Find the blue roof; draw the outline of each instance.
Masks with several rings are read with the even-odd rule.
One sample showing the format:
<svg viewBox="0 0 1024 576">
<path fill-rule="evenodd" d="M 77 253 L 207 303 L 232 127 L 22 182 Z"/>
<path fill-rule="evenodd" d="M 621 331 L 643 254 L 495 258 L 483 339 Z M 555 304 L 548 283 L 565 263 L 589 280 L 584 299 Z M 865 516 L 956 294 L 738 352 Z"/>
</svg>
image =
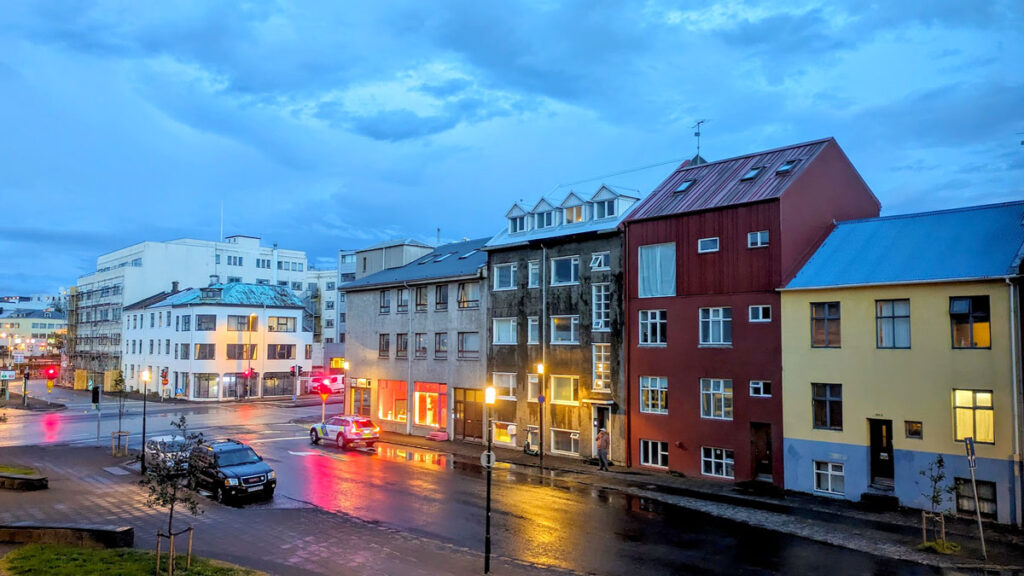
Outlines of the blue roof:
<svg viewBox="0 0 1024 576">
<path fill-rule="evenodd" d="M 818 288 L 875 284 L 999 278 L 1018 273 L 1024 244 L 1024 201 L 940 211 L 840 222 L 810 259 L 787 285 L 786 289 Z"/>
<path fill-rule="evenodd" d="M 168 295 L 153 302 L 147 303 L 144 307 L 148 308 L 162 306 L 211 305 L 248 306 L 286 308 L 302 308 L 303 304 L 288 287 L 258 284 L 242 283 L 223 283 L 201 288 L 190 288 Z M 203 292 L 211 289 L 220 291 L 213 297 L 203 297 Z"/>
<path fill-rule="evenodd" d="M 477 274 L 480 268 L 486 266 L 488 256 L 481 250 L 490 238 L 482 238 L 438 246 L 434 251 L 403 266 L 383 270 L 351 282 L 345 283 L 338 288 L 343 291 L 359 290 L 380 286 L 447 278 L 462 277 Z"/>
</svg>

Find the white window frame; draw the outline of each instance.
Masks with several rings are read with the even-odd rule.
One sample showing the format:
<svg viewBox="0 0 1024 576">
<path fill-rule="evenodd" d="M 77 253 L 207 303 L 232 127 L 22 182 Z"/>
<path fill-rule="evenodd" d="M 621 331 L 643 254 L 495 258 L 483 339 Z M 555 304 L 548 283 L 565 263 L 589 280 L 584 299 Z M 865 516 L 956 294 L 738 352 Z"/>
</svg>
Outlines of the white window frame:
<svg viewBox="0 0 1024 576">
<path fill-rule="evenodd" d="M 733 450 L 719 447 L 701 446 L 701 474 L 707 476 L 732 479 L 735 479 L 735 463 Z M 721 463 L 722 467 L 722 473 L 717 475 L 714 471 L 715 463 Z M 706 471 L 705 463 L 711 463 L 710 472 Z M 728 473 L 731 466 L 732 474 Z M 720 458 L 716 451 L 720 452 Z"/>
<path fill-rule="evenodd" d="M 492 375 L 492 381 L 498 398 L 505 399 L 516 400 L 515 394 L 516 390 L 517 373 L 512 373 L 494 372 Z"/>
<path fill-rule="evenodd" d="M 579 315 L 555 315 L 551 317 L 551 338 L 550 343 L 553 345 L 578 345 L 580 333 L 579 326 Z M 570 324 L 570 340 L 564 341 L 555 341 L 556 335 L 555 323 L 557 319 L 563 319 L 568 317 Z"/>
<path fill-rule="evenodd" d="M 575 406 L 579 406 L 579 376 L 565 375 L 552 375 L 550 379 L 550 386 L 551 392 L 548 401 L 552 404 L 566 405 Z M 556 400 L 556 379 L 568 379 L 568 384 L 570 391 L 571 400 Z"/>
<path fill-rule="evenodd" d="M 762 230 L 760 231 L 749 232 L 747 240 L 748 243 L 747 248 L 763 248 L 769 246 L 769 230 Z"/>
<path fill-rule="evenodd" d="M 663 441 L 659 441 L 644 439 L 640 439 L 640 464 L 643 466 L 666 469 L 668 468 L 668 443 Z M 658 456 L 657 463 L 651 459 L 654 455 Z"/>
<path fill-rule="evenodd" d="M 718 252 L 720 247 L 720 242 L 719 237 L 706 237 L 698 240 L 698 253 L 707 253 Z"/>
<path fill-rule="evenodd" d="M 579 431 L 574 430 L 555 428 L 551 428 L 550 433 L 550 442 L 551 452 L 555 454 L 562 454 L 575 456 L 579 456 Z M 556 445 L 555 438 L 555 434 L 560 433 L 569 433 L 570 439 L 570 445 L 575 445 L 575 451 L 572 452 L 554 449 Z"/>
<path fill-rule="evenodd" d="M 721 420 L 732 421 L 734 412 L 732 379 L 700 378 L 701 419 Z"/>
<path fill-rule="evenodd" d="M 535 213 L 535 229 L 542 229 L 552 227 L 555 225 L 555 210 L 549 210 L 543 212 Z"/>
<path fill-rule="evenodd" d="M 602 252 L 596 252 L 592 253 L 590 265 L 591 270 L 610 270 L 610 251 L 604 251 Z"/>
<path fill-rule="evenodd" d="M 639 376 L 639 389 L 640 395 L 639 402 L 640 412 L 651 414 L 668 414 L 667 394 L 668 390 L 668 381 L 667 377 L 661 376 Z M 649 401 L 645 403 L 644 391 L 654 391 L 648 394 L 648 400 L 652 400 L 656 397 L 658 402 Z"/>
<path fill-rule="evenodd" d="M 771 305 L 752 305 L 748 307 L 748 321 L 752 323 L 770 323 L 772 320 L 772 309 Z M 765 315 L 765 311 L 767 311 L 767 316 Z"/>
<path fill-rule="evenodd" d="M 539 288 L 541 283 L 540 276 L 540 264 L 539 260 L 528 261 L 528 288 Z"/>
<path fill-rule="evenodd" d="M 563 223 L 570 224 L 585 222 L 585 210 L 583 205 L 579 205 L 577 206 L 571 206 L 563 209 Z M 570 211 L 575 214 L 578 213 L 579 218 L 570 218 Z"/>
<path fill-rule="evenodd" d="M 637 257 L 638 285 L 638 298 L 650 298 L 670 296 L 676 296 L 676 259 L 675 242 L 644 245 L 638 247 Z M 649 269 L 650 277 L 648 282 L 644 282 L 644 274 L 645 266 Z M 664 288 L 661 284 L 667 284 Z"/>
<path fill-rule="evenodd" d="M 493 266 L 493 274 L 494 276 L 492 284 L 493 291 L 502 291 L 515 290 L 517 287 L 517 263 L 507 263 L 505 264 L 497 264 Z M 509 281 L 508 285 L 501 284 L 501 272 L 506 269 L 509 269 Z"/>
<path fill-rule="evenodd" d="M 592 390 L 596 391 L 607 392 L 611 390 L 611 343 L 592 343 L 592 364 L 593 368 L 592 383 Z"/>
<path fill-rule="evenodd" d="M 764 398 L 768 398 L 772 397 L 771 388 L 771 381 L 761 380 L 751 380 L 749 383 L 749 394 L 751 397 Z"/>
<path fill-rule="evenodd" d="M 592 285 L 592 331 L 599 332 L 606 332 L 611 330 L 611 306 L 612 300 L 610 283 L 596 283 Z"/>
<path fill-rule="evenodd" d="M 732 345 L 731 329 L 732 320 L 731 307 L 708 307 L 699 309 L 699 344 L 715 346 L 718 345 Z M 717 324 L 719 328 L 720 339 L 715 341 L 712 337 L 713 333 L 713 327 Z M 708 326 L 708 340 L 704 340 L 704 326 L 706 322 Z M 726 331 L 725 329 L 726 321 L 729 325 L 729 337 L 727 341 L 725 338 Z M 730 310 L 729 318 L 725 318 L 725 311 Z M 709 313 L 705 319 L 705 311 Z"/>
<path fill-rule="evenodd" d="M 579 255 L 554 258 L 551 259 L 551 286 L 558 286 L 575 285 L 579 284 Z M 563 261 L 570 261 L 570 281 L 556 281 L 556 264 Z"/>
<path fill-rule="evenodd" d="M 539 317 L 528 317 L 528 323 L 527 344 L 531 344 L 533 345 L 540 344 Z"/>
<path fill-rule="evenodd" d="M 527 218 L 524 214 L 523 216 L 509 217 L 509 233 L 513 234 L 525 231 L 527 230 Z"/>
<path fill-rule="evenodd" d="M 517 327 L 517 322 L 516 318 L 494 318 L 492 324 L 492 344 L 497 345 L 516 345 L 518 340 Z M 499 324 L 503 325 L 507 325 L 510 330 L 511 341 L 499 340 Z"/>
<path fill-rule="evenodd" d="M 639 310 L 639 327 L 638 346 L 663 347 L 667 346 L 667 310 Z M 645 323 L 649 327 L 645 333 L 644 327 Z M 664 334 L 661 328 L 662 323 L 664 326 Z M 654 338 L 651 336 L 659 336 Z"/>
<path fill-rule="evenodd" d="M 812 460 L 812 471 L 814 478 L 814 491 L 828 494 L 841 495 L 845 495 L 845 464 L 840 462 Z M 833 480 L 836 476 L 843 479 L 844 490 L 835 490 Z M 827 479 L 827 484 L 824 488 L 818 479 Z M 822 470 L 817 469 L 819 464 L 824 464 L 826 469 Z"/>
<path fill-rule="evenodd" d="M 527 384 L 528 402 L 538 402 L 540 391 L 540 375 L 536 374 L 528 374 Z"/>
<path fill-rule="evenodd" d="M 617 208 L 615 199 L 610 199 L 606 200 L 594 201 L 594 213 L 595 219 L 601 219 L 615 217 L 617 214 Z"/>
</svg>

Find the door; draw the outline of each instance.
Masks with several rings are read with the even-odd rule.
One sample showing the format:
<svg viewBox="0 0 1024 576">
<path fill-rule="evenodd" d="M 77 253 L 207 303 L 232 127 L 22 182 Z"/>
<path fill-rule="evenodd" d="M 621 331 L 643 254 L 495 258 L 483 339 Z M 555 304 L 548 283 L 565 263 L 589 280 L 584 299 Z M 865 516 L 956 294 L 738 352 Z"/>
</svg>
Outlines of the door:
<svg viewBox="0 0 1024 576">
<path fill-rule="evenodd" d="M 752 422 L 750 431 L 751 437 L 752 471 L 755 479 L 771 481 L 773 477 L 772 448 L 771 425 L 767 423 L 760 423 Z"/>
<path fill-rule="evenodd" d="M 484 398 L 484 394 L 482 390 L 455 388 L 454 403 L 453 433 L 454 438 L 461 439 L 471 438 L 476 439 L 483 439 L 483 424 L 482 419 Z"/>
<path fill-rule="evenodd" d="M 608 431 L 610 423 L 610 406 L 605 406 L 593 405 L 593 417 L 594 427 L 592 435 L 592 449 L 591 454 L 596 459 L 597 455 L 596 438 L 599 430 L 603 428 Z M 608 454 L 609 460 L 612 452 L 611 445 L 611 438 L 609 434 L 609 447 Z"/>
<path fill-rule="evenodd" d="M 892 436 L 892 420 L 885 420 L 869 419 L 870 453 L 871 482 L 874 487 L 883 489 L 892 490 L 894 485 L 894 470 Z"/>
</svg>

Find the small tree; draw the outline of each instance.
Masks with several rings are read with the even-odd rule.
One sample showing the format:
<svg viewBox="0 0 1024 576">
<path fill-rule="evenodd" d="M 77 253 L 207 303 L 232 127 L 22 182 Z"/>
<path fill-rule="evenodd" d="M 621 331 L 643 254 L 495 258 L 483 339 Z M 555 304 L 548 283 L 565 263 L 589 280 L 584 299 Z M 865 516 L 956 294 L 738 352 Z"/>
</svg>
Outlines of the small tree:
<svg viewBox="0 0 1024 576">
<path fill-rule="evenodd" d="M 122 424 L 124 414 L 126 407 L 127 394 L 123 373 L 120 371 L 116 371 L 112 384 L 113 390 L 115 392 L 117 400 L 118 418 L 118 432 L 123 431 Z"/>
<path fill-rule="evenodd" d="M 934 549 L 941 553 L 954 553 L 959 550 L 959 545 L 947 541 L 945 531 L 945 514 L 949 512 L 948 498 L 955 493 L 955 487 L 947 482 L 947 475 L 943 456 L 940 454 L 923 469 L 918 473 L 928 480 L 926 492 L 921 493 L 929 504 L 930 512 L 922 511 L 922 546 Z M 930 519 L 936 526 L 933 530 L 935 538 L 933 542 L 928 542 L 927 526 Z"/>
</svg>

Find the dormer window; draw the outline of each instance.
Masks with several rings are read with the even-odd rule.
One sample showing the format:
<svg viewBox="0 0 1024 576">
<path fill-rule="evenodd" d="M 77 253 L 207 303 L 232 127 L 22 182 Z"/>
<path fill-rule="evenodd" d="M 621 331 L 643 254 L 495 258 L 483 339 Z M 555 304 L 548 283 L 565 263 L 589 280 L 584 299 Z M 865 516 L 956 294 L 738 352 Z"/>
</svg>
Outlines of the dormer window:
<svg viewBox="0 0 1024 576">
<path fill-rule="evenodd" d="M 202 288 L 201 291 L 201 299 L 216 299 L 220 297 L 221 293 L 221 289 L 217 288 Z"/>
<path fill-rule="evenodd" d="M 597 219 L 612 217 L 616 215 L 616 211 L 615 200 L 605 200 L 603 201 L 597 201 L 594 203 L 595 217 Z"/>
<path fill-rule="evenodd" d="M 536 214 L 536 228 L 540 229 L 550 227 L 554 225 L 554 211 L 547 211 Z"/>
<path fill-rule="evenodd" d="M 741 181 L 748 181 L 753 179 L 757 177 L 761 171 L 766 167 L 763 166 L 758 166 L 750 169 L 741 179 Z"/>
<path fill-rule="evenodd" d="M 776 174 L 787 174 L 791 172 L 796 166 L 800 161 L 799 159 L 793 159 L 785 161 L 783 164 L 782 163 L 776 171 Z"/>
<path fill-rule="evenodd" d="M 684 181 L 680 183 L 674 191 L 676 194 L 685 192 L 695 183 L 695 179 L 690 179 Z"/>
<path fill-rule="evenodd" d="M 510 217 L 509 220 L 509 232 L 514 234 L 515 233 L 522 232 L 526 230 L 526 216 Z"/>
<path fill-rule="evenodd" d="M 565 223 L 568 224 L 583 222 L 584 216 L 583 206 L 576 206 L 565 208 L 564 213 Z"/>
</svg>

